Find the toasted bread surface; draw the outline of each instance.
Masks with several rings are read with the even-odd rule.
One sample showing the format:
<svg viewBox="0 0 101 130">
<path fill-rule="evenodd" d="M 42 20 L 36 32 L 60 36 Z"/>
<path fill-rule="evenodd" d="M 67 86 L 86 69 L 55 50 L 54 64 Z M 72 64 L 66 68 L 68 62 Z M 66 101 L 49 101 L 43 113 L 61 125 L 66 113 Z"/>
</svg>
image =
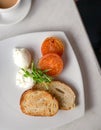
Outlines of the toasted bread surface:
<svg viewBox="0 0 101 130">
<path fill-rule="evenodd" d="M 28 114 L 26 115 L 37 116 L 52 116 L 56 114 L 59 108 L 58 103 L 58 101 L 47 92 L 46 91 L 34 90 L 30 89 L 26 91 L 22 94 L 20 101 L 20 107 L 23 113 Z"/>
</svg>

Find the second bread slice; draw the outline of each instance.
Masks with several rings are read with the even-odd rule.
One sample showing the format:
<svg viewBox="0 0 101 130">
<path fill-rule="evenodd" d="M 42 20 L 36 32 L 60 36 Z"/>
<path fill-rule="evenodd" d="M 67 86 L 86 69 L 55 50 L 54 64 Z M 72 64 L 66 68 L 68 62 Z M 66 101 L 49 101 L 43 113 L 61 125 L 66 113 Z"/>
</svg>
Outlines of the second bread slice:
<svg viewBox="0 0 101 130">
<path fill-rule="evenodd" d="M 51 83 L 47 84 L 48 86 L 48 90 L 47 90 L 51 95 L 55 96 L 59 103 L 59 108 L 64 110 L 68 110 L 74 108 L 75 106 L 75 102 L 76 96 L 74 92 L 71 88 L 71 87 L 65 84 L 60 82 L 61 81 L 52 81 Z M 46 89 L 45 85 L 41 83 L 42 84 L 36 84 L 33 88 L 33 89 L 42 90 L 46 90 Z"/>
</svg>

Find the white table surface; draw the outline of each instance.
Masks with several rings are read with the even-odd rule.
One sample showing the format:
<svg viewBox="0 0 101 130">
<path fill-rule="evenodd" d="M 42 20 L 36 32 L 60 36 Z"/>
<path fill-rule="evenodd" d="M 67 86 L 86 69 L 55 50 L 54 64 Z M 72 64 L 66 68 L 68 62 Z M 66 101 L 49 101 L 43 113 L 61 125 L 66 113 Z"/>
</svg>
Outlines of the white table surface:
<svg viewBox="0 0 101 130">
<path fill-rule="evenodd" d="M 85 115 L 81 118 L 74 121 L 69 124 L 67 124 L 58 128 L 53 129 L 56 130 L 77 130 L 81 129 L 92 130 L 100 130 L 101 128 L 101 79 L 100 70 L 94 54 L 91 47 L 90 42 L 87 35 L 85 31 L 79 15 L 76 7 L 73 1 L 74 0 L 33 0 L 31 9 L 29 13 L 25 19 L 19 23 L 15 25 L 7 26 L 0 26 L 0 40 L 10 37 L 25 33 L 43 31 L 56 31 L 56 30 L 60 31 L 64 31 L 69 39 L 78 59 L 82 73 L 83 77 L 85 94 L 85 100 L 86 110 Z"/>
</svg>

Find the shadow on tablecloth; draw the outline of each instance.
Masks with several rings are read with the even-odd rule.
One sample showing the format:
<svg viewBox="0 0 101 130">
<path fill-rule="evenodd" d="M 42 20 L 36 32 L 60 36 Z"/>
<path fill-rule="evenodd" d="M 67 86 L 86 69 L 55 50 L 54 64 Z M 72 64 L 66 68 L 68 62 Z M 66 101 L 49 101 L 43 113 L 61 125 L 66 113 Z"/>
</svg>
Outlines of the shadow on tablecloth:
<svg viewBox="0 0 101 130">
<path fill-rule="evenodd" d="M 91 87 L 92 87 L 89 81 L 89 71 L 87 66 L 85 62 L 84 61 L 82 53 L 80 51 L 78 46 L 77 45 L 75 40 L 74 39 L 73 35 L 71 33 L 67 33 L 69 34 L 66 34 L 71 44 L 77 58 L 78 62 L 80 66 L 81 71 L 83 79 L 84 88 L 85 102 L 85 110 L 88 110 L 92 108 L 93 106 L 93 97 L 91 91 Z"/>
</svg>

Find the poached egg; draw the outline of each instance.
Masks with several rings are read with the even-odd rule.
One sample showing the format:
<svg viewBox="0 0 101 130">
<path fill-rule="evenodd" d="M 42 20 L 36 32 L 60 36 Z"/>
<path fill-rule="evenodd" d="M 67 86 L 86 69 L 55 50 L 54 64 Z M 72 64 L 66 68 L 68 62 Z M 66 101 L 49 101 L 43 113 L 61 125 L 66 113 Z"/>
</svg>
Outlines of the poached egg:
<svg viewBox="0 0 101 130">
<path fill-rule="evenodd" d="M 25 48 L 14 48 L 13 50 L 13 54 L 14 62 L 18 67 L 23 68 L 28 68 L 30 66 L 32 58 L 31 59 L 31 55 L 29 51 Z"/>
</svg>

